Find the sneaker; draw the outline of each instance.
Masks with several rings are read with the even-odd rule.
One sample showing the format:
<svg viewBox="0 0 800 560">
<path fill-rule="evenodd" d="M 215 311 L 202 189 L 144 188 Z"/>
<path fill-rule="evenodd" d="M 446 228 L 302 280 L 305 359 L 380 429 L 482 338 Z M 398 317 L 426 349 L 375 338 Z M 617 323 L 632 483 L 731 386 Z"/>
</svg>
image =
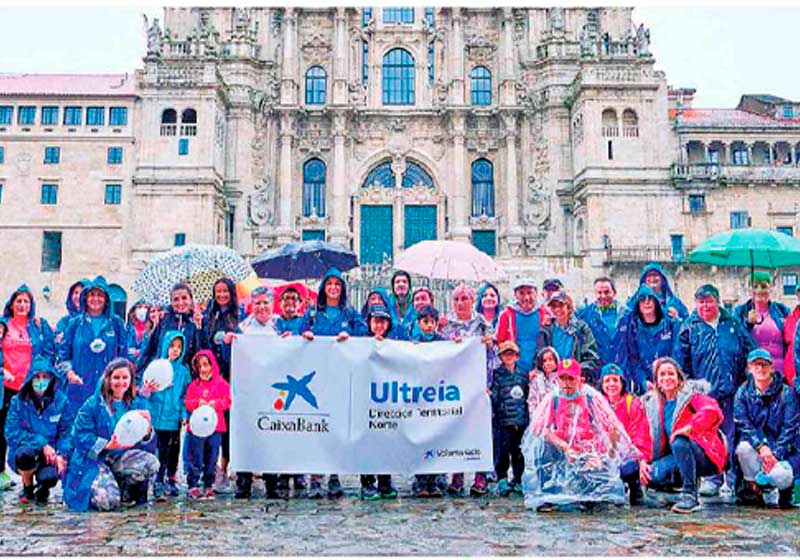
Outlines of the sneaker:
<svg viewBox="0 0 800 560">
<path fill-rule="evenodd" d="M 319 480 L 312 479 L 310 483 L 308 494 L 308 498 L 313 499 L 319 499 L 323 497 L 322 489 Z"/>
<path fill-rule="evenodd" d="M 202 498 L 203 496 L 203 491 L 198 487 L 192 487 L 194 488 L 190 488 L 187 492 L 187 497 L 191 500 L 198 500 Z"/>
<path fill-rule="evenodd" d="M 426 498 L 430 497 L 430 493 L 429 493 L 427 485 L 423 483 L 416 487 L 415 487 L 413 491 L 416 498 Z"/>
<path fill-rule="evenodd" d="M 154 485 L 153 490 L 155 501 L 159 502 L 163 502 L 167 501 L 166 492 L 165 488 L 164 483 L 160 482 L 155 482 Z"/>
<path fill-rule="evenodd" d="M 440 486 L 436 482 L 432 482 L 427 485 L 427 497 L 436 498 L 444 497 L 444 492 Z"/>
<path fill-rule="evenodd" d="M 672 506 L 671 511 L 676 513 L 687 514 L 697 511 L 701 507 L 696 496 L 684 493 L 680 497 L 677 502 Z"/>
<path fill-rule="evenodd" d="M 330 475 L 328 482 L 328 498 L 333 499 L 337 499 L 343 496 L 343 492 L 342 488 L 341 483 L 337 475 Z"/>
<path fill-rule="evenodd" d="M 778 507 L 781 509 L 792 509 L 795 507 L 792 502 L 793 489 L 792 487 L 779 491 L 779 498 Z"/>
<path fill-rule="evenodd" d="M 251 498 L 252 492 L 252 479 L 245 478 L 244 476 L 238 476 L 236 483 L 236 490 L 234 496 L 235 499 L 247 499 Z"/>
<path fill-rule="evenodd" d="M 231 492 L 230 482 L 226 472 L 219 467 L 217 467 L 213 487 L 218 493 L 227 493 Z"/>
<path fill-rule="evenodd" d="M 381 496 L 378 491 L 374 484 L 367 484 L 362 487 L 360 496 L 361 500 L 370 501 L 380 500 Z"/>
<path fill-rule="evenodd" d="M 767 508 L 778 508 L 780 496 L 778 488 L 771 488 L 767 489 L 763 492 L 764 502 Z"/>
<path fill-rule="evenodd" d="M 537 512 L 546 513 L 551 512 L 555 510 L 555 506 L 553 504 L 549 503 L 544 503 L 537 506 L 536 510 Z"/>
<path fill-rule="evenodd" d="M 753 481 L 745 481 L 744 485 L 739 492 L 737 496 L 736 504 L 739 505 L 751 506 L 756 505 L 763 505 L 763 495 L 761 487 Z"/>
<path fill-rule="evenodd" d="M 307 487 L 304 475 L 298 475 L 294 477 L 294 498 L 303 498 L 307 497 Z"/>
<path fill-rule="evenodd" d="M 464 477 L 463 473 L 454 473 L 451 480 L 450 484 L 447 488 L 447 494 L 453 496 L 457 496 L 463 494 L 464 484 Z"/>
<path fill-rule="evenodd" d="M 168 479 L 165 485 L 165 491 L 168 496 L 175 497 L 179 496 L 180 493 L 177 484 L 176 480 L 172 479 Z"/>
<path fill-rule="evenodd" d="M 507 497 L 511 492 L 511 488 L 509 484 L 507 479 L 502 479 L 498 482 L 497 491 L 498 495 L 502 497 Z"/>
<path fill-rule="evenodd" d="M 135 496 L 133 491 L 132 485 L 128 483 L 120 484 L 121 489 L 120 498 L 120 503 L 121 507 L 125 508 L 129 508 L 135 506 L 136 504 Z"/>
<path fill-rule="evenodd" d="M 16 484 L 10 477 L 7 472 L 3 471 L 0 475 L 0 491 L 5 491 L 16 485 Z"/>
<path fill-rule="evenodd" d="M 379 488 L 378 490 L 382 499 L 396 499 L 398 495 L 397 491 L 392 485 L 387 487 Z"/>
<path fill-rule="evenodd" d="M 215 499 L 216 494 L 215 490 L 212 485 L 211 487 L 206 488 L 204 494 L 203 493 L 203 498 L 208 500 Z"/>
<path fill-rule="evenodd" d="M 486 495 L 488 492 L 488 487 L 486 477 L 483 473 L 476 473 L 474 481 L 470 489 L 470 495 L 473 496 L 478 497 Z"/>
<path fill-rule="evenodd" d="M 519 496 L 523 496 L 524 492 L 523 487 L 521 483 L 517 483 L 513 485 L 513 487 L 512 492 L 517 495 Z"/>
<path fill-rule="evenodd" d="M 638 480 L 629 484 L 629 502 L 631 506 L 639 506 L 643 504 L 644 498 L 644 493 L 640 484 Z"/>
<path fill-rule="evenodd" d="M 289 482 L 288 478 L 279 478 L 277 482 L 276 489 L 277 499 L 288 500 L 290 496 L 290 489 Z"/>
<path fill-rule="evenodd" d="M 35 491 L 35 504 L 38 506 L 46 506 L 48 503 L 50 493 L 50 489 L 44 487 L 38 486 Z"/>
<path fill-rule="evenodd" d="M 32 502 L 35 497 L 35 493 L 34 486 L 23 486 L 23 487 L 19 495 L 19 503 L 25 505 L 23 504 L 28 504 Z"/>
<path fill-rule="evenodd" d="M 720 489 L 720 484 L 708 479 L 702 481 L 699 491 L 699 495 L 705 497 L 711 497 L 718 496 Z"/>
<path fill-rule="evenodd" d="M 496 473 L 497 472 L 492 471 L 492 472 L 486 474 L 486 477 L 487 483 L 494 483 L 498 482 L 498 477 Z"/>
</svg>

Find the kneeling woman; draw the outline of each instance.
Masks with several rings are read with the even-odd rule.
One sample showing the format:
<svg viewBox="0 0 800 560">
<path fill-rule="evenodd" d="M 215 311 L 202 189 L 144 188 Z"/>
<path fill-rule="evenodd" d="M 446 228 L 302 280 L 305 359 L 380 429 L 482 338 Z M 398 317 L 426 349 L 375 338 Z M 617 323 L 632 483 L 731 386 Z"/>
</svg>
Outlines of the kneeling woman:
<svg viewBox="0 0 800 560">
<path fill-rule="evenodd" d="M 23 488 L 19 500 L 24 504 L 35 499 L 37 505 L 46 505 L 51 490 L 65 471 L 70 447 L 70 435 L 73 418 L 70 414 L 67 398 L 64 392 L 57 390 L 58 380 L 54 369 L 46 359 L 38 357 L 33 360 L 31 368 L 18 393 L 11 401 L 5 426 L 5 434 L 9 448 L 9 465 L 22 475 Z"/>
<path fill-rule="evenodd" d="M 642 398 L 648 419 L 653 446 L 652 463 L 640 463 L 640 479 L 642 484 L 650 486 L 672 486 L 680 480 L 682 488 L 680 498 L 671 510 L 677 513 L 690 513 L 699 509 L 697 484 L 699 477 L 717 475 L 724 470 L 728 454 L 726 442 L 719 436 L 719 429 L 723 420 L 723 414 L 716 400 L 700 392 L 705 383 L 694 380 L 688 382 L 678 364 L 672 358 L 665 357 L 656 359 L 653 366 L 655 387 Z"/>
<path fill-rule="evenodd" d="M 74 450 L 68 467 L 64 491 L 64 501 L 71 508 L 82 512 L 91 507 L 101 510 L 109 510 L 124 505 L 142 504 L 147 502 L 149 482 L 158 471 L 159 462 L 155 454 L 156 440 L 152 426 L 144 440 L 129 449 L 108 449 L 117 423 L 126 412 L 133 410 L 148 410 L 147 400 L 137 394 L 134 378 L 134 367 L 127 359 L 119 358 L 110 362 L 103 373 L 98 391 L 86 401 L 77 413 L 72 434 Z"/>
</svg>

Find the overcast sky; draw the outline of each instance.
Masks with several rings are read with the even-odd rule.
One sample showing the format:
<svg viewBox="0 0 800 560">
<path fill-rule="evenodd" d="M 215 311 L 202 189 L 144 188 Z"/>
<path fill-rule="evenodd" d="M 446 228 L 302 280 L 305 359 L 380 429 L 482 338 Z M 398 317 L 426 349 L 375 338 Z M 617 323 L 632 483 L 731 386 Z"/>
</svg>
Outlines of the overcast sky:
<svg viewBox="0 0 800 560">
<path fill-rule="evenodd" d="M 697 88 L 695 107 L 734 107 L 742 93 L 768 93 L 800 101 L 800 79 L 797 72 L 797 60 L 800 8 L 704 5 L 682 5 L 674 7 L 645 6 L 636 8 L 633 19 L 650 27 L 653 52 L 659 68 L 665 71 L 670 85 Z M 130 4 L 123 7 L 85 6 L 62 7 L 56 4 L 31 7 L 0 7 L 0 54 L 0 72 L 129 72 L 141 66 L 145 43 L 142 13 L 161 18 L 161 10 L 153 5 L 141 7 Z"/>
</svg>

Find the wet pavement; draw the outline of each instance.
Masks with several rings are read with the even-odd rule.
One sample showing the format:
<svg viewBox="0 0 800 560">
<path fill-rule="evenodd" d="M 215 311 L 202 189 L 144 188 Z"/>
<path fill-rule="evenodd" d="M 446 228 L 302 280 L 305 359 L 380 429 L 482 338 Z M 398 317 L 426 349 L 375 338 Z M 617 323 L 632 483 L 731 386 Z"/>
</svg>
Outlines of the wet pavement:
<svg viewBox="0 0 800 560">
<path fill-rule="evenodd" d="M 409 484 L 400 480 L 400 500 L 365 503 L 357 499 L 357 477 L 343 477 L 348 496 L 342 499 L 266 501 L 259 482 L 250 501 L 234 500 L 232 494 L 220 495 L 214 500 L 187 503 L 185 497 L 119 512 L 75 514 L 60 505 L 20 507 L 16 502 L 18 487 L 0 495 L 0 555 L 194 555 L 512 555 L 797 555 L 800 550 L 800 509 L 785 511 L 735 507 L 715 498 L 694 515 L 675 515 L 667 509 L 613 507 L 604 512 L 572 512 L 537 513 L 524 510 L 521 498 L 451 498 L 420 500 L 409 497 Z"/>
</svg>

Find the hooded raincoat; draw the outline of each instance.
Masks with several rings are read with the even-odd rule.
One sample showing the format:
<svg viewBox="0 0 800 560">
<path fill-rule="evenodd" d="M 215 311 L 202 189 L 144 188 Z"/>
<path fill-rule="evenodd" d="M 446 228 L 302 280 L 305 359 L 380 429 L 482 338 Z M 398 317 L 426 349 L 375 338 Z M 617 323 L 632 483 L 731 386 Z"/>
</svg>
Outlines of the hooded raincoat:
<svg viewBox="0 0 800 560">
<path fill-rule="evenodd" d="M 150 335 L 147 330 L 147 318 L 144 323 L 144 327 L 140 339 L 137 331 L 136 324 L 137 320 L 134 312 L 137 307 L 144 303 L 141 299 L 132 305 L 130 309 L 128 322 L 126 326 L 126 344 L 128 348 L 128 359 L 135 362 L 141 353 L 143 346 L 145 346 Z"/>
<path fill-rule="evenodd" d="M 320 282 L 316 306 L 305 313 L 301 327 L 301 332 L 311 331 L 318 336 L 336 336 L 341 332 L 345 332 L 352 336 L 364 336 L 367 332 L 367 327 L 361 315 L 351 306 L 347 302 L 347 287 L 340 271 L 335 268 L 330 268 Z M 324 290 L 325 283 L 330 278 L 337 278 L 342 284 L 341 296 L 338 306 L 334 307 L 327 305 L 327 297 Z"/>
<path fill-rule="evenodd" d="M 655 292 L 646 285 L 641 285 L 634 296 L 634 308 L 621 321 L 618 327 L 619 339 L 619 353 L 615 361 L 620 364 L 625 372 L 626 389 L 636 395 L 643 395 L 647 390 L 647 381 L 652 379 L 652 364 L 656 358 L 673 355 L 674 347 L 678 339 L 680 322 L 667 314 Z M 650 296 L 655 300 L 656 323 L 652 324 L 645 324 L 639 309 L 639 302 Z"/>
<path fill-rule="evenodd" d="M 183 342 L 181 356 L 176 360 L 171 362 L 173 373 L 173 380 L 172 385 L 165 389 L 151 393 L 148 398 L 153 427 L 157 430 L 176 431 L 180 430 L 181 420 L 189 418 L 184 405 L 184 401 L 188 386 L 191 381 L 191 377 L 189 369 L 183 362 L 186 346 L 185 339 L 180 331 L 170 331 L 165 334 L 161 349 L 160 358 L 169 360 L 168 349 L 173 340 L 179 339 Z"/>
<path fill-rule="evenodd" d="M 124 325 L 121 319 L 112 313 L 110 295 L 107 284 L 103 277 L 99 276 L 93 281 L 86 284 L 81 294 L 81 313 L 70 321 L 58 350 L 59 368 L 64 375 L 71 370 L 82 378 L 83 384 L 67 384 L 67 393 L 73 413 L 76 414 L 81 405 L 94 393 L 104 369 L 109 362 L 118 357 L 127 358 L 128 352 Z M 92 318 L 87 311 L 86 300 L 88 293 L 94 289 L 100 289 L 106 294 L 106 304 L 99 318 Z"/>
<path fill-rule="evenodd" d="M 65 300 L 66 315 L 62 316 L 57 323 L 55 332 L 57 336 L 64 333 L 70 320 L 74 317 L 80 314 L 80 305 L 76 306 L 72 300 L 72 292 L 78 284 L 84 288 L 90 283 L 90 279 L 82 279 L 74 283 L 69 288 Z"/>
<path fill-rule="evenodd" d="M 659 298 L 663 308 L 666 312 L 669 308 L 674 308 L 677 310 L 679 319 L 684 320 L 689 314 L 687 308 L 679 298 L 673 292 L 666 274 L 660 264 L 656 263 L 649 263 L 643 269 L 640 278 L 639 285 L 645 285 L 645 278 L 649 272 L 654 271 L 658 272 L 662 278 L 662 291 Z M 632 296 L 627 303 L 628 310 L 633 310 L 633 305 L 635 296 Z"/>
<path fill-rule="evenodd" d="M 586 323 L 592 331 L 597 345 L 600 362 L 600 367 L 609 363 L 616 362 L 619 349 L 618 325 L 625 315 L 625 309 L 615 300 L 613 305 L 608 309 L 602 309 L 595 303 L 584 306 L 576 312 L 577 317 Z"/>
<path fill-rule="evenodd" d="M 45 359 L 35 358 L 19 394 L 11 399 L 5 426 L 5 436 L 8 447 L 8 462 L 11 469 L 16 471 L 15 458 L 18 449 L 28 447 L 37 451 L 48 445 L 54 448 L 57 454 L 68 458 L 71 451 L 71 434 L 74 418 L 70 411 L 66 395 L 59 388 L 60 382 L 52 365 Z M 42 371 L 48 372 L 53 378 L 45 392 L 40 398 L 34 393 L 31 383 L 35 374 Z"/>
<path fill-rule="evenodd" d="M 392 324 L 398 327 L 407 322 L 410 318 L 413 313 L 412 296 L 412 288 L 410 275 L 402 271 L 396 271 L 392 276 L 391 281 L 392 289 L 391 294 L 386 294 L 386 291 L 381 288 L 387 296 L 387 306 L 392 317 Z M 401 275 L 406 276 L 409 282 L 409 290 L 404 299 L 405 312 L 403 314 L 401 311 L 400 301 L 395 293 L 393 288 L 395 278 Z"/>
<path fill-rule="evenodd" d="M 192 361 L 194 373 L 193 378 L 186 391 L 185 404 L 187 411 L 191 413 L 202 405 L 200 401 L 209 402 L 213 401 L 213 405 L 218 417 L 216 432 L 221 433 L 227 432 L 227 426 L 224 413 L 231 407 L 231 389 L 227 381 L 221 376 L 219 367 L 213 354 L 210 350 L 200 350 Z M 208 357 L 212 370 L 212 378 L 207 381 L 202 380 L 197 372 L 196 360 L 202 356 Z M 190 428 L 186 428 L 191 432 Z"/>
<path fill-rule="evenodd" d="M 371 335 L 369 328 L 369 305 L 367 303 L 372 295 L 377 293 L 383 299 L 383 305 L 389 309 L 391 317 L 389 330 L 385 337 L 394 340 L 408 340 L 408 334 L 406 330 L 402 328 L 400 320 L 396 320 L 397 312 L 390 307 L 391 303 L 391 298 L 383 287 L 376 287 L 369 292 L 365 302 L 361 310 L 361 315 L 367 327 L 367 334 Z"/>
<path fill-rule="evenodd" d="M 46 319 L 37 317 L 35 299 L 29 287 L 23 284 L 14 291 L 6 302 L 3 313 L 9 329 L 13 320 L 12 303 L 20 293 L 27 293 L 31 301 L 26 330 L 29 337 L 31 348 L 31 362 L 35 356 L 42 356 L 53 364 L 55 357 L 55 338 L 52 329 Z M 4 380 L 4 385 L 14 390 L 19 390 L 26 378 L 30 365 L 29 363 L 23 371 L 10 371 L 16 378 L 12 381 Z M 14 342 L 8 331 L 2 342 L 2 348 L 5 358 L 6 349 Z M 10 369 L 8 364 L 4 361 L 4 368 Z"/>
<path fill-rule="evenodd" d="M 137 394 L 130 403 L 123 401 L 106 402 L 103 398 L 98 384 L 95 392 L 80 408 L 75 419 L 72 434 L 73 453 L 70 459 L 64 484 L 63 499 L 69 508 L 79 511 L 85 511 L 89 508 L 92 484 L 99 473 L 99 466 L 108 454 L 122 454 L 125 450 L 105 450 L 111 439 L 118 421 L 127 412 L 133 410 L 149 410 L 149 402 L 143 397 Z M 155 430 L 148 438 L 133 447 L 155 454 L 156 446 Z"/>
</svg>

